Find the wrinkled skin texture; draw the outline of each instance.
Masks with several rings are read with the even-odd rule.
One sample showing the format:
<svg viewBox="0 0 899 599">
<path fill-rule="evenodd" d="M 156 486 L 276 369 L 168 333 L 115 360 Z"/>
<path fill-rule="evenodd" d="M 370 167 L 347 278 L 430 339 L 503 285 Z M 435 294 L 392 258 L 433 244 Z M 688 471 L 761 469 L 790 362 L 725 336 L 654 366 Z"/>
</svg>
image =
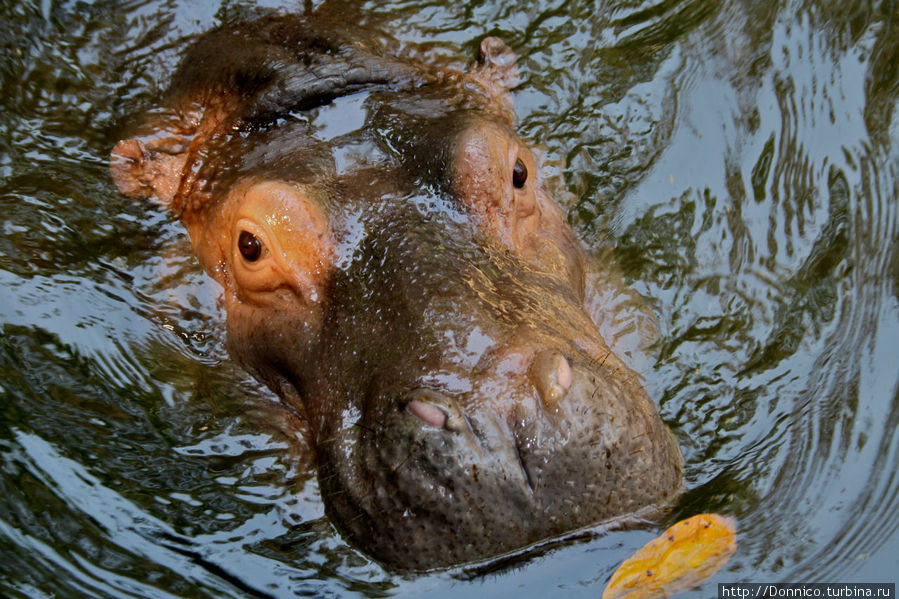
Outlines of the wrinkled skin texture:
<svg viewBox="0 0 899 599">
<path fill-rule="evenodd" d="M 118 143 L 112 153 L 112 176 L 124 194 L 160 200 L 180 217 L 206 270 L 223 286 L 230 353 L 306 420 L 317 459 L 321 492 L 330 518 L 353 544 L 387 565 L 419 571 L 485 559 L 591 524 L 667 502 L 681 486 L 681 454 L 636 375 L 610 350 L 585 307 L 585 255 L 542 181 L 531 149 L 516 135 L 509 91 L 519 81 L 513 53 L 499 39 L 485 39 L 477 62 L 465 74 L 391 58 L 358 37 L 348 38 L 321 16 L 307 19 L 273 16 L 208 33 L 188 52 L 162 108 L 148 115 L 133 137 Z M 327 139 L 313 126 L 315 110 L 347 96 L 364 115 L 358 128 Z"/>
</svg>

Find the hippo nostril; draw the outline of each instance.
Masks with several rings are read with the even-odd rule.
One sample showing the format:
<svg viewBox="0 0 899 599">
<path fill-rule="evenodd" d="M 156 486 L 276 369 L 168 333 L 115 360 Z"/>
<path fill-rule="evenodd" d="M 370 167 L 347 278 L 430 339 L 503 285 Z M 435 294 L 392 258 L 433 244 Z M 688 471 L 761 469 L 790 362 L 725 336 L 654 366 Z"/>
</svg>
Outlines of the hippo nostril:
<svg viewBox="0 0 899 599">
<path fill-rule="evenodd" d="M 573 372 L 567 359 L 558 352 L 550 350 L 545 350 L 536 355 L 528 373 L 539 394 L 544 407 L 551 409 L 555 408 L 570 388 L 573 382 Z"/>
<path fill-rule="evenodd" d="M 558 384 L 566 391 L 570 388 L 573 381 L 573 373 L 569 361 L 564 357 L 558 354 L 558 366 L 556 371 Z"/>
<path fill-rule="evenodd" d="M 447 418 L 445 412 L 438 407 L 432 404 L 417 400 L 412 400 L 407 405 L 407 410 L 412 414 L 424 422 L 431 425 L 442 429 L 446 424 Z"/>
<path fill-rule="evenodd" d="M 469 428 L 466 424 L 466 420 L 456 402 L 449 396 L 437 390 L 426 388 L 419 388 L 410 392 L 406 398 L 407 402 L 405 407 L 406 411 L 428 425 L 456 432 Z"/>
</svg>

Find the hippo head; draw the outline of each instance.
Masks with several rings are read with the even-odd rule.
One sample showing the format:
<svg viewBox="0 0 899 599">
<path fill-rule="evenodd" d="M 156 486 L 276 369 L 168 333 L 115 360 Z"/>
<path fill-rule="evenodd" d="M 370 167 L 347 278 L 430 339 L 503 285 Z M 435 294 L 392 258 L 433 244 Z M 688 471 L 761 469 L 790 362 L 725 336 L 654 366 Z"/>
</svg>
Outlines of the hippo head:
<svg viewBox="0 0 899 599">
<path fill-rule="evenodd" d="M 412 571 L 448 566 L 496 556 L 569 531 L 671 500 L 681 486 L 681 454 L 634 372 L 611 352 L 585 309 L 584 254 L 542 182 L 534 154 L 515 132 L 508 91 L 518 80 L 512 51 L 494 37 L 483 41 L 479 60 L 465 73 L 391 59 L 318 23 L 283 16 L 225 27 L 202 38 L 186 56 L 165 107 L 149 117 L 136 137 L 119 143 L 113 151 L 112 175 L 124 193 L 161 199 L 184 221 L 201 262 L 224 289 L 230 353 L 307 420 L 317 459 L 320 488 L 329 517 L 353 544 L 385 564 Z M 326 110 L 342 110 L 347 116 L 329 131 L 315 120 Z"/>
</svg>

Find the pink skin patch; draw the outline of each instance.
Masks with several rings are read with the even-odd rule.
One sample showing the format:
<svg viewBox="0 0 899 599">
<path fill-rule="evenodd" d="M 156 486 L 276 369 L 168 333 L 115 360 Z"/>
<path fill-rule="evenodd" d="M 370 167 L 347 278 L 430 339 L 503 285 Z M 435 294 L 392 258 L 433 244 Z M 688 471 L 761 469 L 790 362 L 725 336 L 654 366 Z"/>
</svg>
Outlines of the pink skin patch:
<svg viewBox="0 0 899 599">
<path fill-rule="evenodd" d="M 560 357 L 557 369 L 557 382 L 564 390 L 568 390 L 570 388 L 573 381 L 573 373 L 570 365 L 567 359 L 561 356 Z"/>
<path fill-rule="evenodd" d="M 443 410 L 432 404 L 416 400 L 411 400 L 407 406 L 408 411 L 421 420 L 426 423 L 439 428 L 444 428 L 447 418 Z"/>
</svg>

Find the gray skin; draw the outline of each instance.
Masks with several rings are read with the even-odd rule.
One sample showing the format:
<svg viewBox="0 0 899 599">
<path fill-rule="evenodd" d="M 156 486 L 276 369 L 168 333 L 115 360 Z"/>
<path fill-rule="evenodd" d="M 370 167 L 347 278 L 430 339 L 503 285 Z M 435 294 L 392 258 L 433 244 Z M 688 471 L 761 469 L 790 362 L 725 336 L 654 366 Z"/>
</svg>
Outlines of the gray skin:
<svg viewBox="0 0 899 599">
<path fill-rule="evenodd" d="M 189 51 L 162 108 L 146 118 L 134 136 L 113 149 L 112 175 L 125 194 L 159 199 L 184 221 L 203 266 L 223 285 L 230 353 L 305 419 L 316 456 L 321 492 L 329 517 L 352 544 L 383 563 L 403 570 L 425 570 L 487 559 L 582 527 L 670 502 L 682 485 L 682 460 L 677 446 L 635 373 L 611 352 L 586 308 L 585 255 L 544 186 L 529 148 L 515 133 L 509 91 L 518 81 L 513 54 L 500 40 L 486 38 L 478 61 L 465 74 L 384 56 L 363 38 L 346 36 L 324 18 L 276 17 L 232 25 L 205 36 Z M 350 95 L 364 99 L 362 127 L 329 140 L 314 128 L 314 108 Z"/>
</svg>

